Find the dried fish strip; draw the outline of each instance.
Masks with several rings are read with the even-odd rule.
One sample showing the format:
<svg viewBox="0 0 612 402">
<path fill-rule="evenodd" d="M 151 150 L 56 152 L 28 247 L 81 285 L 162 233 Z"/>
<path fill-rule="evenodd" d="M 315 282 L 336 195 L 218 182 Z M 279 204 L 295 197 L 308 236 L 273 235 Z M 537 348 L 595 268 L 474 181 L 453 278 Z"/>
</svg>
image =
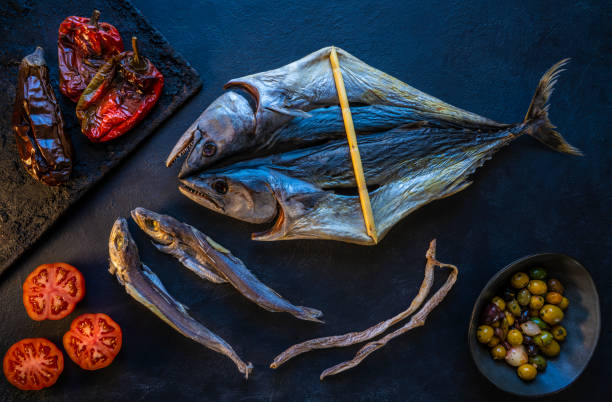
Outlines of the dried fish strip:
<svg viewBox="0 0 612 402">
<path fill-rule="evenodd" d="M 403 320 L 415 312 L 421 305 L 429 293 L 433 284 L 434 276 L 434 267 L 442 265 L 435 259 L 436 249 L 436 239 L 432 239 L 426 254 L 427 261 L 425 269 L 424 279 L 416 296 L 406 310 L 389 319 L 360 332 L 353 332 L 342 335 L 312 339 L 292 346 L 277 356 L 269 367 L 276 369 L 289 360 L 301 354 L 314 350 L 349 346 L 370 340 L 381 334 L 394 325 Z"/>
<path fill-rule="evenodd" d="M 365 345 L 356 353 L 355 357 L 351 360 L 340 363 L 323 371 L 320 376 L 320 381 L 326 377 L 338 374 L 357 366 L 368 356 L 373 352 L 381 348 L 391 340 L 413 329 L 424 325 L 426 319 L 433 309 L 443 300 L 455 283 L 458 275 L 458 270 L 456 266 L 435 261 L 435 265 L 441 268 L 447 267 L 452 269 L 452 270 L 447 280 L 444 284 L 427 302 L 420 311 L 411 317 L 410 321 L 400 328 L 375 341 L 370 342 Z"/>
</svg>

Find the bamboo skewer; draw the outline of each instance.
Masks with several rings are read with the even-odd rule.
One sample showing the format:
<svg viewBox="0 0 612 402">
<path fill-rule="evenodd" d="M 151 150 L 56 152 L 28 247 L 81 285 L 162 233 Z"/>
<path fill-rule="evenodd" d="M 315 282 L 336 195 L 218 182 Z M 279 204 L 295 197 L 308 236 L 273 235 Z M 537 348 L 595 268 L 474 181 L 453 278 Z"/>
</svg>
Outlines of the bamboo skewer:
<svg viewBox="0 0 612 402">
<path fill-rule="evenodd" d="M 371 237 L 376 245 L 378 242 L 378 237 L 364 174 L 351 113 L 342 75 L 340 68 L 336 48 L 331 46 L 330 61 L 340 104 L 342 112 L 345 129 L 347 136 L 352 163 L 358 189 L 361 207 L 367 234 Z"/>
</svg>

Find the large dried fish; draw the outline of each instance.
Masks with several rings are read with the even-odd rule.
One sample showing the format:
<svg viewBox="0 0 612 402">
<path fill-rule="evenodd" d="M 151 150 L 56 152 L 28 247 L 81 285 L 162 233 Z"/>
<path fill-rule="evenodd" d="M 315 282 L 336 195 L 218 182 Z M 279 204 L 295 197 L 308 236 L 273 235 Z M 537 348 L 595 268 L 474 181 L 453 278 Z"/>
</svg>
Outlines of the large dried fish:
<svg viewBox="0 0 612 402">
<path fill-rule="evenodd" d="M 338 188 L 355 186 L 345 142 L 339 140 L 321 146 L 239 163 L 181 179 L 180 191 L 193 200 L 210 209 L 247 222 L 258 223 L 275 222 L 269 231 L 252 235 L 255 240 L 278 240 L 308 238 L 330 239 L 362 244 L 373 244 L 373 240 L 366 234 L 358 197 L 334 190 Z M 473 129 L 401 127 L 384 134 L 361 135 L 360 145 L 367 185 L 380 187 L 369 191 L 379 239 L 383 238 L 393 225 L 416 209 L 432 201 L 452 195 L 470 185 L 469 176 L 498 150 L 523 134 L 534 136 L 558 151 L 576 154 L 581 152 L 566 143 L 549 122 L 547 102 L 563 61 L 550 68 L 540 81 L 524 122 L 494 130 L 477 130 Z"/>
<path fill-rule="evenodd" d="M 153 239 L 153 243 L 158 250 L 171 255 L 178 259 L 183 265 L 201 277 L 216 283 L 228 282 L 238 290 L 242 295 L 266 310 L 274 312 L 287 312 L 300 319 L 318 322 L 322 322 L 319 318 L 323 313 L 317 309 L 301 306 L 295 306 L 275 291 L 264 284 L 245 266 L 243 262 L 222 246 L 195 228 L 166 215 L 162 215 L 142 208 L 137 208 L 132 211 L 131 215 L 140 228 Z"/>
<path fill-rule="evenodd" d="M 310 111 L 324 107 L 338 105 L 338 99 L 329 59 L 331 47 L 326 47 L 281 68 L 231 80 L 224 88 L 243 91 L 239 93 L 227 92 L 214 101 L 187 130 L 175 145 L 166 162 L 168 166 L 184 153 L 189 152 L 180 172 L 180 177 L 184 177 L 229 156 L 281 142 L 304 143 L 336 136 L 338 131 L 317 131 L 315 139 L 312 132 L 300 130 L 301 135 L 284 137 L 283 130 L 294 118 L 312 118 Z M 371 122 L 387 120 L 387 128 L 394 127 L 394 120 L 400 120 L 396 125 L 425 120 L 445 126 L 466 127 L 477 129 L 500 129 L 505 125 L 453 106 L 418 90 L 370 66 L 343 50 L 336 48 L 349 102 L 356 106 L 387 106 L 392 108 L 370 108 L 356 115 L 357 130 L 364 125 L 368 133 Z M 241 94 L 245 91 L 251 95 L 251 100 Z M 323 127 L 319 122 L 310 126 Z M 388 120 L 389 113 L 395 116 Z"/>
<path fill-rule="evenodd" d="M 227 342 L 215 334 L 189 315 L 187 307 L 174 299 L 167 291 L 158 277 L 145 265 L 140 260 L 137 247 L 128 229 L 126 220 L 121 218 L 116 220 L 111 231 L 109 242 L 110 265 L 109 272 L 117 277 L 120 284 L 124 286 L 127 293 L 154 313 L 169 325 L 183 335 L 203 345 L 208 348 L 226 356 L 234 362 L 241 373 L 248 377 L 253 368 L 252 364 L 244 362 Z"/>
</svg>

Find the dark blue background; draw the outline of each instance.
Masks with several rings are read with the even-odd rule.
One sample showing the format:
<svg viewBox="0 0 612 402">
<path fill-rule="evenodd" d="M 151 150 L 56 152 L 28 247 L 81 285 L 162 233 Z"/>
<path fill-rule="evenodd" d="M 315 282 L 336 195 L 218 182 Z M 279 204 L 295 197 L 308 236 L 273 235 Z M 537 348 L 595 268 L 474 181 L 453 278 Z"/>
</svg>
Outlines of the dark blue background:
<svg viewBox="0 0 612 402">
<path fill-rule="evenodd" d="M 601 294 L 603 324 L 600 344 L 583 376 L 555 400 L 603 400 L 612 369 L 610 310 L 612 278 L 609 204 L 612 199 L 610 177 L 611 9 L 608 2 L 544 1 L 520 5 L 486 1 L 368 1 L 352 2 L 306 1 L 181 2 L 161 0 L 134 0 L 135 4 L 200 73 L 205 89 L 171 119 L 129 159 L 75 206 L 26 257 L 8 271 L 0 284 L 0 333 L 13 341 L 30 335 L 45 336 L 58 344 L 69 321 L 34 323 L 22 311 L 19 288 L 29 272 L 41 263 L 63 259 L 79 267 L 86 276 L 89 293 L 70 318 L 85 312 L 107 312 L 124 327 L 124 348 L 111 367 L 95 373 L 83 372 L 69 361 L 58 385 L 34 395 L 11 390 L 6 382 L 0 380 L 0 400 L 35 397 L 47 400 L 340 400 L 515 400 L 497 389 L 479 374 L 469 356 L 466 337 L 469 315 L 476 296 L 492 274 L 516 258 L 539 252 L 563 252 L 578 259 L 590 270 Z M 319 241 L 260 243 L 249 241 L 249 234 L 259 228 L 212 213 L 181 196 L 176 189 L 177 166 L 166 170 L 162 164 L 175 141 L 231 78 L 275 68 L 333 43 L 372 65 L 424 91 L 457 106 L 506 123 L 522 120 L 540 75 L 560 58 L 573 57 L 552 98 L 551 119 L 568 140 L 586 153 L 582 158 L 554 153 L 530 138 L 522 138 L 500 152 L 474 175 L 474 185 L 458 195 L 426 206 L 397 225 L 377 248 Z M 255 363 L 254 376 L 245 383 L 230 361 L 182 337 L 126 295 L 107 271 L 107 237 L 115 216 L 125 216 L 138 205 L 188 221 L 233 251 L 266 283 L 296 303 L 324 309 L 327 325 L 302 323 L 289 316 L 267 313 L 245 300 L 229 287 L 201 282 L 170 257 L 158 253 L 132 225 L 144 261 L 160 276 L 172 294 L 192 307 L 192 314 L 233 344 L 241 356 Z M 439 260 L 460 266 L 460 278 L 450 295 L 422 327 L 390 343 L 355 369 L 320 383 L 318 376 L 323 369 L 353 356 L 356 348 L 316 352 L 298 358 L 276 371 L 266 368 L 274 356 L 288 346 L 304 339 L 365 328 L 406 308 L 422 280 L 425 248 L 437 236 Z"/>
</svg>

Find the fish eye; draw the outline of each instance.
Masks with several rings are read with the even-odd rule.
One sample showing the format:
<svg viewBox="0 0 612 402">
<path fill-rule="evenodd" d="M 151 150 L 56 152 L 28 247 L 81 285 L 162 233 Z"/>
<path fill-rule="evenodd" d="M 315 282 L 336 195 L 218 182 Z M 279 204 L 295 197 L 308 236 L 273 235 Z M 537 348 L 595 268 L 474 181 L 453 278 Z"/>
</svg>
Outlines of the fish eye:
<svg viewBox="0 0 612 402">
<path fill-rule="evenodd" d="M 228 187 L 226 181 L 222 179 L 218 179 L 220 180 L 217 180 L 212 183 L 212 187 L 216 192 L 220 194 L 224 194 L 227 193 Z"/>
<path fill-rule="evenodd" d="M 123 236 L 119 235 L 117 235 L 114 240 L 115 247 L 118 249 L 121 249 L 123 245 Z"/>
<path fill-rule="evenodd" d="M 156 221 L 152 219 L 148 218 L 146 218 L 144 223 L 150 230 L 157 231 L 159 228 L 159 223 Z"/>
<path fill-rule="evenodd" d="M 203 155 L 209 157 L 213 156 L 216 154 L 217 148 L 216 144 L 212 141 L 208 141 L 204 144 L 203 149 Z"/>
</svg>

